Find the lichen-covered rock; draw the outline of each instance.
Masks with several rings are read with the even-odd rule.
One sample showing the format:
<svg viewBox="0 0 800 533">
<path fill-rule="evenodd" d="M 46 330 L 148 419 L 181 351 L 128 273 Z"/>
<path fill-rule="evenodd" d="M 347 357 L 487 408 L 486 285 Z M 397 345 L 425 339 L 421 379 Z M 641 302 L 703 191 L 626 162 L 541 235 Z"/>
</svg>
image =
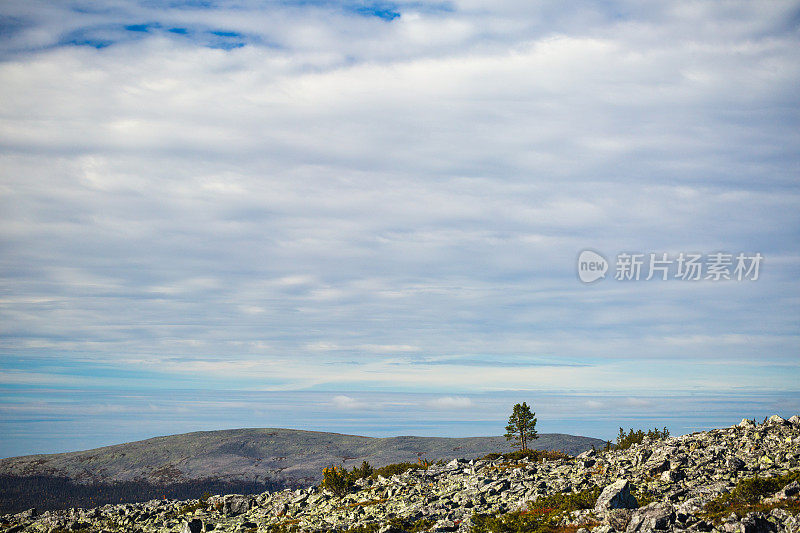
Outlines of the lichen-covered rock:
<svg viewBox="0 0 800 533">
<path fill-rule="evenodd" d="M 741 533 L 773 533 L 777 532 L 777 525 L 766 518 L 763 513 L 755 512 L 747 515 L 740 523 L 740 529 Z"/>
<path fill-rule="evenodd" d="M 595 511 L 605 511 L 613 509 L 630 509 L 638 507 L 638 503 L 635 497 L 630 494 L 630 485 L 627 479 L 620 479 L 605 488 L 597 500 L 595 506 Z"/>
<path fill-rule="evenodd" d="M 233 516 L 245 513 L 249 510 L 253 499 L 249 496 L 234 494 L 230 495 L 226 495 L 223 500 L 223 514 L 230 516 Z M 291 502 L 296 503 L 296 499 Z"/>
<path fill-rule="evenodd" d="M 630 533 L 643 531 L 661 531 L 670 529 L 676 518 L 674 506 L 668 502 L 654 502 L 633 512 L 629 523 L 627 527 L 626 532 Z"/>
<path fill-rule="evenodd" d="M 201 533 L 203 530 L 203 524 L 202 520 L 196 519 L 191 520 L 183 522 L 182 528 L 181 529 L 181 533 Z"/>
</svg>

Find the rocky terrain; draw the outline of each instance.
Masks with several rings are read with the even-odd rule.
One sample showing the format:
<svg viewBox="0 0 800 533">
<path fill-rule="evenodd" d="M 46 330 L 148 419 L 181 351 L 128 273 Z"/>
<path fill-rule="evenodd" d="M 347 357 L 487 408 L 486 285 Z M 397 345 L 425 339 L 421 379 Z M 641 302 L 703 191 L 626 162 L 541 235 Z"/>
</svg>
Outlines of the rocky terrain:
<svg viewBox="0 0 800 533">
<path fill-rule="evenodd" d="M 159 501 L 40 513 L 33 510 L 0 518 L 0 531 L 132 531 L 155 532 L 246 531 L 255 532 L 314 531 L 389 532 L 410 531 L 534 531 L 591 533 L 658 531 L 743 532 L 800 532 L 800 416 L 785 420 L 775 415 L 760 425 L 746 419 L 736 426 L 651 442 L 647 439 L 626 449 L 603 452 L 587 451 L 573 458 L 539 462 L 504 458 L 472 460 L 457 459 L 391 476 L 359 479 L 350 492 L 338 497 L 320 486 L 255 495 L 226 495 L 188 501 Z"/>
</svg>

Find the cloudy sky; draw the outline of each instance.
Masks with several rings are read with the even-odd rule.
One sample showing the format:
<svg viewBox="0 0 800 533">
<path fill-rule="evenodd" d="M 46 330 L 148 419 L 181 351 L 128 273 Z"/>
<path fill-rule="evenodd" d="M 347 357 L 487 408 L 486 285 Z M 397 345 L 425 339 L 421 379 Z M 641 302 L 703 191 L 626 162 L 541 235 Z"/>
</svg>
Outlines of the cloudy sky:
<svg viewBox="0 0 800 533">
<path fill-rule="evenodd" d="M 420 2 L 312 1 L 3 0 L 0 17 L 0 456 L 72 450 L 185 431 L 234 427 L 290 427 L 375 435 L 500 435 L 513 402 L 532 402 L 542 432 L 569 432 L 612 439 L 618 426 L 665 426 L 679 434 L 800 408 L 800 1 L 573 2 L 513 0 Z M 707 269 L 714 253 L 763 257 L 757 278 L 680 280 L 672 262 L 667 279 L 633 280 L 614 279 L 619 254 L 664 254 L 673 261 L 682 253 L 698 253 Z M 609 261 L 606 277 L 588 285 L 578 280 L 577 256 L 589 248 Z"/>
</svg>

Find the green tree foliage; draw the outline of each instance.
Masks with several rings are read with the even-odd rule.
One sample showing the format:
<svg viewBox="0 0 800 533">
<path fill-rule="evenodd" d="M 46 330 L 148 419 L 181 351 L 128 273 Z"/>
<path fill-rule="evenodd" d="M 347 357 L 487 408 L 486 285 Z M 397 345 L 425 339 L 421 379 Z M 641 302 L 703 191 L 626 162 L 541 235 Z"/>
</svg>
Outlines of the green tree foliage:
<svg viewBox="0 0 800 533">
<path fill-rule="evenodd" d="M 509 418 L 505 436 L 507 440 L 516 440 L 515 446 L 520 446 L 521 451 L 527 450 L 528 443 L 532 440 L 538 438 L 538 434 L 535 428 L 537 420 L 527 404 L 523 403 L 514 405 L 512 413 Z"/>
<path fill-rule="evenodd" d="M 374 472 L 374 470 L 370 464 L 364 459 L 360 467 L 354 467 L 350 475 L 353 480 L 354 481 L 358 479 L 370 477 Z"/>
<path fill-rule="evenodd" d="M 635 431 L 631 428 L 627 434 L 620 426 L 616 444 L 612 448 L 616 450 L 623 450 L 629 448 L 634 444 L 639 444 L 643 441 L 644 437 L 648 437 L 652 440 L 660 440 L 668 438 L 670 435 L 669 430 L 665 427 L 661 430 L 655 428 L 646 432 L 639 430 Z"/>
</svg>

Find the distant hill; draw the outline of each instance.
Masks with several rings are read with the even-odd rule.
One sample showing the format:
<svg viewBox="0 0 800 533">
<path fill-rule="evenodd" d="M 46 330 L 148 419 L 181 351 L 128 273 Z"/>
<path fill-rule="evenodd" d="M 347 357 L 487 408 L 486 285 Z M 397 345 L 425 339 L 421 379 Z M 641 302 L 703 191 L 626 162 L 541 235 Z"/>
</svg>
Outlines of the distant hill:
<svg viewBox="0 0 800 533">
<path fill-rule="evenodd" d="M 380 438 L 287 429 L 263 428 L 198 432 L 161 437 L 78 452 L 16 457 L 0 460 L 0 474 L 6 487 L 2 497 L 6 507 L 23 496 L 14 493 L 21 491 L 29 495 L 25 500 L 34 499 L 38 485 L 48 485 L 47 495 L 65 492 L 92 494 L 86 485 L 105 486 L 110 495 L 106 499 L 147 499 L 153 494 L 170 494 L 176 497 L 189 497 L 204 487 L 215 490 L 241 491 L 270 490 L 286 487 L 308 486 L 320 482 L 323 467 L 334 465 L 354 466 L 365 460 L 374 466 L 407 461 L 481 457 L 492 452 L 506 452 L 514 449 L 504 437 L 443 438 L 407 436 Z M 599 439 L 561 434 L 541 434 L 532 447 L 538 449 L 560 450 L 573 455 L 606 444 Z M 55 496 L 50 508 L 62 501 Z M 70 506 L 81 504 L 69 499 Z"/>
</svg>

